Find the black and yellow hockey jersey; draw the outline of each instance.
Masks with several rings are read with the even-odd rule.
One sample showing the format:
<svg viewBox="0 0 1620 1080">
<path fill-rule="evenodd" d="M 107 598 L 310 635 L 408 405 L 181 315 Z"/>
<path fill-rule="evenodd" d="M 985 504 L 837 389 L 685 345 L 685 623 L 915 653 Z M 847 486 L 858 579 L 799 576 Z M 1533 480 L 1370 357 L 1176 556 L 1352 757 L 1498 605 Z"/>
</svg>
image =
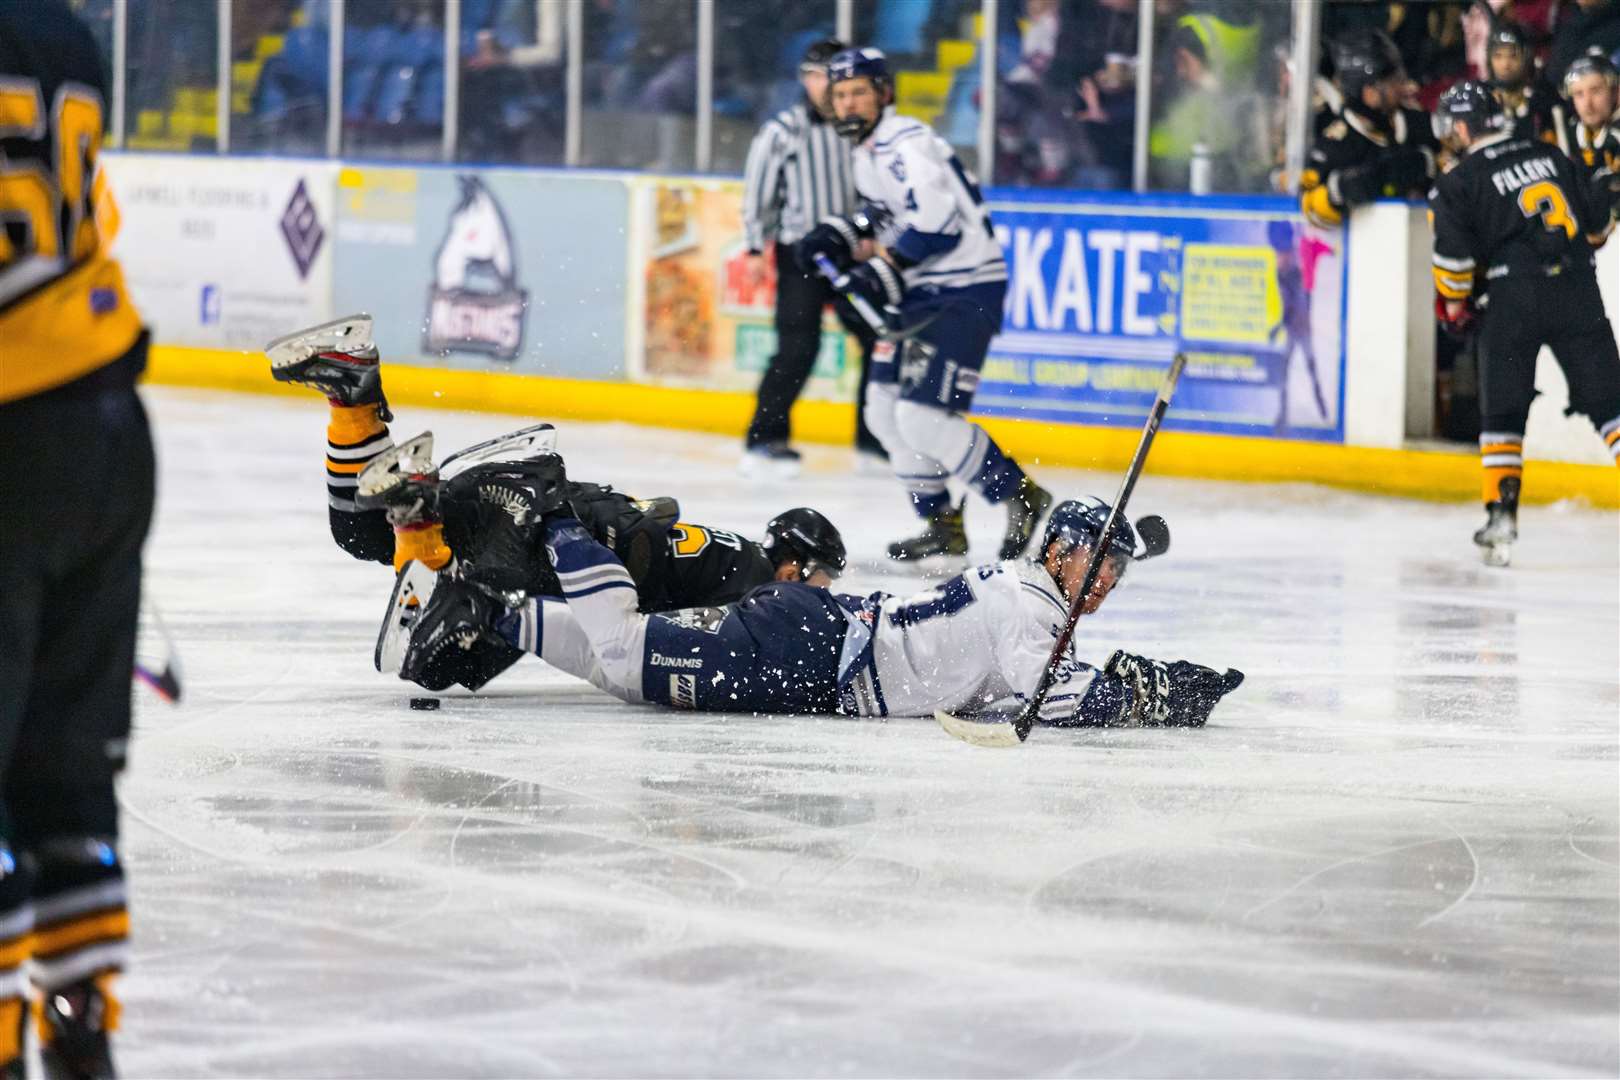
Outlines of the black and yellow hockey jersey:
<svg viewBox="0 0 1620 1080">
<path fill-rule="evenodd" d="M 1466 299 L 1473 293 L 1476 277 L 1482 278 L 1487 291 L 1491 280 L 1522 274 L 1546 276 L 1591 266 L 1593 248 L 1607 232 L 1589 207 L 1587 191 L 1572 162 L 1555 147 L 1540 141 L 1500 134 L 1476 142 L 1454 168 L 1437 179 L 1431 197 L 1434 231 L 1433 275 L 1438 293 L 1448 299 Z"/>
<path fill-rule="evenodd" d="M 1620 127 L 1612 124 L 1593 130 L 1582 123 L 1566 105 L 1555 109 L 1556 126 L 1553 130 L 1558 147 L 1572 160 L 1578 173 L 1589 187 L 1600 174 L 1620 174 Z"/>
<path fill-rule="evenodd" d="M 0 402 L 19 399 L 74 380 L 125 355 L 142 331 L 118 264 L 105 254 L 117 217 L 98 164 L 104 125 L 106 94 L 100 58 L 90 33 L 59 0 L 0 1 Z"/>
<path fill-rule="evenodd" d="M 1353 109 L 1345 108 L 1316 138 L 1301 177 L 1301 209 L 1307 220 L 1324 229 L 1341 224 L 1348 208 L 1379 197 L 1418 198 L 1427 192 L 1437 149 L 1427 113 L 1403 107 L 1389 118 L 1387 125 L 1379 125 Z"/>
</svg>

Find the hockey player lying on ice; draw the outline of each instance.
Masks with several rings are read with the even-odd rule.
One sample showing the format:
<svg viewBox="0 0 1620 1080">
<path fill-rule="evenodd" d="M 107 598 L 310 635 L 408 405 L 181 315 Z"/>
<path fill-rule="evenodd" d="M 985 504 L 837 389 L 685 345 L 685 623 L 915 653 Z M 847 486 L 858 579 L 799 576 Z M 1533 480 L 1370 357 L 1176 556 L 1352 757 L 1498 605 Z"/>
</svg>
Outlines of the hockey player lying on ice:
<svg viewBox="0 0 1620 1080">
<path fill-rule="evenodd" d="M 1035 686 L 1068 613 L 1067 597 L 1083 583 L 1091 548 L 1101 534 L 1110 508 L 1098 499 L 1060 503 L 1048 522 L 1038 559 L 1007 561 L 974 568 L 927 593 L 909 597 L 838 594 L 810 582 L 780 581 L 760 586 L 736 603 L 654 614 L 637 611 L 635 584 L 618 555 L 596 540 L 558 499 L 547 500 L 542 519 L 516 529 L 533 540 L 504 547 L 534 551 L 555 573 L 565 600 L 529 598 L 514 607 L 464 580 L 443 580 L 415 624 L 400 674 L 428 686 L 448 683 L 473 650 L 490 641 L 516 645 L 624 700 L 700 710 L 767 713 L 838 713 L 863 716 L 930 715 L 936 710 L 970 710 L 1015 701 Z M 1200 726 L 1243 676 L 1181 661 L 1169 664 L 1117 651 L 1100 670 L 1070 652 L 1042 709 L 1041 722 L 1057 726 Z M 1137 555 L 1134 531 L 1122 521 L 1083 611 L 1094 613 Z"/>
<path fill-rule="evenodd" d="M 555 454 L 555 431 L 541 424 L 462 450 L 434 466 L 430 433 L 394 445 L 385 421 L 392 419 L 383 393 L 371 318 L 357 314 L 280 338 L 266 346 L 275 380 L 317 388 L 331 400 L 326 461 L 330 527 L 336 544 L 358 559 L 393 564 L 399 574 L 376 654 L 379 670 L 397 671 L 406 630 L 444 572 L 517 602 L 528 596 L 563 596 L 555 575 L 542 563 L 509 546 L 523 541 L 511 527 L 535 497 L 561 497 L 590 534 L 611 546 L 634 580 L 640 610 L 660 611 L 736 601 L 757 586 L 778 579 L 828 584 L 844 569 L 845 549 L 837 529 L 820 513 L 804 507 L 788 511 L 770 521 L 763 545 L 722 529 L 680 522 L 678 504 L 670 497 L 639 501 L 605 486 L 568 481 Z M 474 690 L 521 657 L 521 651 L 491 638 L 462 658 L 455 680 Z"/>
</svg>

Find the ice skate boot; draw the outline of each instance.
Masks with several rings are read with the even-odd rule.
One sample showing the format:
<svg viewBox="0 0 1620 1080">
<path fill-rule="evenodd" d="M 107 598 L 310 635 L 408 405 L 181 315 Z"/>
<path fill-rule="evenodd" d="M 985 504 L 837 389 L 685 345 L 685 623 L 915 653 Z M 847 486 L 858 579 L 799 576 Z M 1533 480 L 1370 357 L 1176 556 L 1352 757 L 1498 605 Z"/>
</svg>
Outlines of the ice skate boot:
<svg viewBox="0 0 1620 1080">
<path fill-rule="evenodd" d="M 965 557 L 968 551 L 968 544 L 963 523 L 963 508 L 961 503 L 954 506 L 947 505 L 926 519 L 924 530 L 917 536 L 890 544 L 887 550 L 890 558 L 897 561 L 913 563 L 940 556 Z"/>
<path fill-rule="evenodd" d="M 1026 475 L 1020 481 L 1019 487 L 1005 502 L 1008 512 L 1008 521 L 998 558 L 1004 561 L 1020 558 L 1026 551 L 1041 519 L 1052 506 L 1053 496 Z"/>
<path fill-rule="evenodd" d="M 379 419 L 386 423 L 393 419 L 381 387 L 379 354 L 372 338 L 373 319 L 367 314 L 357 314 L 295 332 L 270 342 L 264 349 L 272 364 L 272 376 L 276 381 L 309 386 L 325 394 L 332 404 L 342 406 L 376 405 Z"/>
<path fill-rule="evenodd" d="M 739 474 L 746 478 L 783 480 L 796 478 L 802 472 L 802 455 L 784 443 L 773 443 L 747 448 L 739 463 Z"/>
<path fill-rule="evenodd" d="M 1473 535 L 1473 541 L 1483 549 L 1483 560 L 1488 567 L 1507 567 L 1511 560 L 1511 548 L 1517 537 L 1517 515 L 1520 481 L 1517 477 L 1508 477 L 1501 480 L 1499 486 L 1499 499 L 1486 504 L 1488 522 Z"/>
<path fill-rule="evenodd" d="M 363 510 L 385 509 L 395 529 L 439 520 L 438 505 L 440 484 L 438 470 L 432 459 L 434 437 L 430 430 L 389 448 L 372 459 L 358 475 L 355 502 Z"/>
<path fill-rule="evenodd" d="M 456 514 L 470 522 L 467 550 L 458 552 L 461 578 L 506 597 L 542 591 L 556 584 L 544 552 L 542 524 L 545 516 L 567 508 L 568 486 L 563 460 L 557 454 L 543 454 L 518 462 L 490 462 L 469 468 L 444 484 L 442 496 L 445 506 L 454 506 Z"/>
<path fill-rule="evenodd" d="M 111 1056 L 109 1034 L 117 1029 L 120 1006 L 105 986 L 112 976 L 103 975 L 83 980 L 68 987 L 44 993 L 39 1012 L 40 1058 L 46 1080 L 84 1080 L 116 1077 Z"/>
</svg>

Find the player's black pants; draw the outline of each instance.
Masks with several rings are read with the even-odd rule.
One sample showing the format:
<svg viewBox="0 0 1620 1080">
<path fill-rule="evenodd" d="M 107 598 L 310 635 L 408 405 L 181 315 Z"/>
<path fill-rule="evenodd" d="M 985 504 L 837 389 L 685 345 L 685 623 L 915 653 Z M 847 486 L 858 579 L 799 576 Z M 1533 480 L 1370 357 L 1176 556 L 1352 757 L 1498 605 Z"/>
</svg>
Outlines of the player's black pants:
<svg viewBox="0 0 1620 1080">
<path fill-rule="evenodd" d="M 118 829 L 113 779 L 124 763 L 142 569 L 141 552 L 154 504 L 154 459 L 146 414 L 133 386 L 146 356 L 144 338 L 125 358 L 64 387 L 0 406 L 0 779 L 0 835 L 17 863 L 10 873 L 0 854 L 0 981 L 15 989 L 19 934 L 31 922 L 35 981 L 49 990 L 121 966 L 127 923 L 122 872 L 114 846 Z"/>
<path fill-rule="evenodd" d="M 837 297 L 822 276 L 801 272 L 790 245 L 776 244 L 777 298 L 774 321 L 778 341 L 777 352 L 770 360 L 759 386 L 756 408 L 745 439 L 749 447 L 787 442 L 790 435 L 789 414 L 811 373 L 820 345 L 822 312 L 827 303 L 832 302 L 841 321 L 859 340 L 862 351 L 862 374 L 857 400 L 857 447 L 879 453 L 882 446 L 867 429 L 862 415 L 875 335 L 841 297 Z"/>
</svg>

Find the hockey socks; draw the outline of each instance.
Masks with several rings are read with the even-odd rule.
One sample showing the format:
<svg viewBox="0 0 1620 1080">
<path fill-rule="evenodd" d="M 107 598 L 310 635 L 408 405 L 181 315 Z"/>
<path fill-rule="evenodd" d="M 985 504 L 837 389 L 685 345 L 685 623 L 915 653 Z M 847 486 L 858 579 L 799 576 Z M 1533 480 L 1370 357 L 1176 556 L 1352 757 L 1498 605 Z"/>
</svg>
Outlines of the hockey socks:
<svg viewBox="0 0 1620 1080">
<path fill-rule="evenodd" d="M 377 405 L 346 406 L 335 404 L 331 406 L 327 432 L 326 470 L 329 506 L 342 512 L 357 513 L 361 510 L 355 503 L 357 476 L 373 458 L 394 447 L 387 425 L 379 418 Z"/>
<path fill-rule="evenodd" d="M 1503 480 L 1511 479 L 1522 484 L 1523 464 L 1522 448 L 1523 432 L 1484 431 L 1480 436 L 1479 442 L 1483 469 L 1482 488 L 1482 501 L 1488 505 L 1503 501 L 1501 487 Z"/>
</svg>

